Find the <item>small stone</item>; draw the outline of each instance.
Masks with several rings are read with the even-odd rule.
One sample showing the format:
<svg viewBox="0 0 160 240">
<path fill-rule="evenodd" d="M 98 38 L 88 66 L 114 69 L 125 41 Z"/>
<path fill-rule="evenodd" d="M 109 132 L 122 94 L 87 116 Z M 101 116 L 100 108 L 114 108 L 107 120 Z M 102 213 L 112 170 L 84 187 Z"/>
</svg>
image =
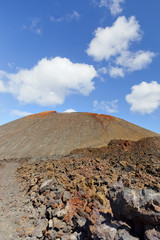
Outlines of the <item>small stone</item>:
<svg viewBox="0 0 160 240">
<path fill-rule="evenodd" d="M 46 229 L 47 224 L 47 220 L 43 219 L 41 219 L 36 227 L 32 233 L 32 236 L 35 237 L 41 238 L 43 236 L 43 232 L 41 232 L 45 229 Z"/>
<path fill-rule="evenodd" d="M 63 235 L 61 238 L 61 240 L 70 240 L 70 235 Z"/>
<path fill-rule="evenodd" d="M 66 228 L 67 227 L 66 223 L 56 218 L 53 218 L 53 227 L 59 230 L 62 229 Z"/>
<path fill-rule="evenodd" d="M 63 202 L 66 203 L 71 197 L 71 195 L 69 191 L 64 191 L 63 196 Z"/>
<path fill-rule="evenodd" d="M 45 201 L 45 197 L 43 195 L 39 195 L 38 200 L 42 203 Z"/>
<path fill-rule="evenodd" d="M 66 228 L 63 229 L 63 232 L 66 233 L 70 233 L 72 229 L 73 228 L 69 225 L 67 225 Z"/>
<path fill-rule="evenodd" d="M 70 235 L 70 240 L 77 240 L 77 234 L 75 233 Z"/>
<path fill-rule="evenodd" d="M 52 218 L 52 209 L 50 208 L 49 207 L 46 211 L 45 215 L 48 220 Z"/>
<path fill-rule="evenodd" d="M 52 229 L 53 227 L 53 220 L 51 218 L 48 223 L 48 229 Z"/>
<path fill-rule="evenodd" d="M 52 210 L 51 213 L 51 218 L 55 217 L 56 215 L 57 217 L 57 212 L 59 211 L 58 208 L 56 208 Z"/>
<path fill-rule="evenodd" d="M 54 177 L 51 179 L 46 180 L 42 183 L 41 184 L 39 190 L 40 193 L 42 193 L 46 190 L 50 188 L 49 187 L 53 184 L 56 184 L 57 182 L 57 181 Z"/>
<path fill-rule="evenodd" d="M 29 240 L 36 240 L 38 238 L 34 237 L 30 237 Z"/>
<path fill-rule="evenodd" d="M 53 203 L 52 206 L 53 210 L 54 209 L 58 207 L 58 204 L 57 203 Z"/>
<path fill-rule="evenodd" d="M 63 210 L 59 210 L 57 213 L 57 217 L 62 219 L 63 218 L 64 218 L 67 212 L 65 209 L 61 209 Z"/>
<path fill-rule="evenodd" d="M 52 238 L 50 239 L 56 239 L 56 230 L 55 232 L 52 228 L 52 230 L 50 230 L 47 232 L 50 238 L 48 239 Z"/>
<path fill-rule="evenodd" d="M 55 186 L 53 185 L 51 185 L 50 188 L 51 191 L 54 191 L 55 190 Z"/>
<path fill-rule="evenodd" d="M 85 209 L 86 213 L 91 213 L 92 210 L 91 210 L 87 205 Z"/>
<path fill-rule="evenodd" d="M 86 221 L 87 221 L 85 217 L 78 217 L 77 222 L 79 227 L 83 227 L 86 223 Z"/>
<path fill-rule="evenodd" d="M 42 206 L 38 208 L 38 213 L 40 214 L 41 218 L 44 218 L 45 216 L 46 211 L 46 207 L 42 205 Z"/>
<path fill-rule="evenodd" d="M 64 188 L 60 185 L 59 185 L 55 187 L 54 191 L 58 193 L 62 193 L 64 190 Z"/>
<path fill-rule="evenodd" d="M 46 208 L 52 207 L 54 203 L 54 201 L 52 199 L 51 202 L 50 200 L 46 206 Z"/>
</svg>

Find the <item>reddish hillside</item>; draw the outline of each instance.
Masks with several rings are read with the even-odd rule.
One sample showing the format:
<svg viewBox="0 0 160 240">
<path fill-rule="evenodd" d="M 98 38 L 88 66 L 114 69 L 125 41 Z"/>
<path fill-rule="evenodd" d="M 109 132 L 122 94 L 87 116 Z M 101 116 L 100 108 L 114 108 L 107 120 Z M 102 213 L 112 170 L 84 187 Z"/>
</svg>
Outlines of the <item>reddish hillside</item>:
<svg viewBox="0 0 160 240">
<path fill-rule="evenodd" d="M 122 139 L 125 140 L 138 140 L 147 137 L 158 136 L 160 135 L 140 127 L 118 118 L 106 115 L 102 115 L 90 113 L 57 113 L 53 111 L 48 112 L 45 112 L 28 116 L 14 121 L 4 125 L 0 126 L 0 158 L 9 157 L 18 157 L 41 156 L 61 155 L 70 153 L 72 150 L 82 148 L 99 148 L 107 145 L 112 140 Z"/>
</svg>

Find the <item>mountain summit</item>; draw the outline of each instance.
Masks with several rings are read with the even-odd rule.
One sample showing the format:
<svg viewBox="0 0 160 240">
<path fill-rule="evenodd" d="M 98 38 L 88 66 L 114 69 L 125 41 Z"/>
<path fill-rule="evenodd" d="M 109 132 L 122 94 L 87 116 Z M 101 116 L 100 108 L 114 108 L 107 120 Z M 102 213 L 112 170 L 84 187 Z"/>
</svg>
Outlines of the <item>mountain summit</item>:
<svg viewBox="0 0 160 240">
<path fill-rule="evenodd" d="M 119 118 L 107 115 L 91 113 L 57 113 L 54 111 L 47 111 L 49 112 L 44 112 L 27 116 L 4 125 L 0 126 L 0 158 L 15 157 L 22 157 L 45 156 L 69 154 L 72 150 L 82 148 L 97 148 L 108 145 L 111 140 L 121 139 L 126 140 L 139 140 L 145 137 L 159 136 L 159 134 L 150 131 L 128 122 Z"/>
</svg>

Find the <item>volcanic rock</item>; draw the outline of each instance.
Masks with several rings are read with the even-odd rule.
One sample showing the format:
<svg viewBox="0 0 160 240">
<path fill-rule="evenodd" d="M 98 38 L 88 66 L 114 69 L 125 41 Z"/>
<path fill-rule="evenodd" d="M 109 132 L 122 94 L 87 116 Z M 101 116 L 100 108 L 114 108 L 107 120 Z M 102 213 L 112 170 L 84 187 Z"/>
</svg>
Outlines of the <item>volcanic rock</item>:
<svg viewBox="0 0 160 240">
<path fill-rule="evenodd" d="M 145 234 L 144 239 L 147 240 L 159 240 L 160 238 L 160 228 L 159 226 L 159 231 L 157 231 L 153 226 L 149 226 L 149 225 L 145 227 Z"/>
<path fill-rule="evenodd" d="M 158 239 L 160 231 L 159 225 L 157 225 L 155 216 L 159 216 L 159 212 L 160 172 L 160 137 L 150 137 L 138 141 L 112 140 L 107 146 L 100 148 L 91 148 L 74 150 L 72 153 L 59 159 L 55 157 L 48 159 L 48 157 L 36 158 L 24 158 L 16 163 L 18 179 L 24 188 L 25 194 L 30 203 L 25 206 L 27 210 L 31 204 L 34 209 L 33 214 L 29 215 L 29 226 L 25 224 L 21 232 L 18 231 L 15 239 L 19 239 L 18 236 L 26 236 L 28 240 L 33 233 L 38 236 L 34 239 L 46 240 L 55 239 L 63 240 L 80 239 L 84 240 L 89 239 L 95 240 L 104 239 L 125 240 Z M 110 205 L 111 201 L 109 194 L 116 198 L 118 193 L 127 190 L 125 195 L 119 198 L 124 199 L 119 208 L 123 210 L 120 216 L 120 220 L 115 219 L 116 215 L 112 210 Z M 3 178 L 5 177 L 7 192 L 11 186 L 3 172 L 5 162 L 3 162 L 1 171 L 2 175 L 2 187 L 3 185 Z M 39 225 L 44 218 L 44 226 Z M 138 192 L 137 198 L 133 198 L 134 194 Z M 149 219 L 150 215 L 153 221 L 153 225 Z M 7 166 L 13 166 L 8 162 Z M 131 204 L 133 199 L 135 205 Z M 140 213 L 142 215 L 135 215 Z"/>
<path fill-rule="evenodd" d="M 38 224 L 32 234 L 32 236 L 34 236 L 40 238 L 43 236 L 43 232 L 42 231 L 46 228 L 47 222 L 45 219 L 41 219 L 43 220 L 40 220 Z"/>
<path fill-rule="evenodd" d="M 125 229 L 120 229 L 117 234 L 114 240 L 139 240 L 139 238 L 129 235 L 131 234 Z"/>
<path fill-rule="evenodd" d="M 0 202 L 3 206 L 2 210 L 0 239 L 7 240 L 19 239 L 62 240 L 101 240 L 143 240 L 156 240 L 160 239 L 160 165 L 160 139 L 159 135 L 139 127 L 120 119 L 105 115 L 85 113 L 66 113 L 60 114 L 53 112 L 46 112 L 20 119 L 0 127 L 0 158 L 4 159 L 0 165 L 1 189 Z M 19 226 L 8 228 L 14 218 Z M 22 188 L 20 193 L 20 183 Z M 58 154 L 67 154 L 62 156 Z"/>
<path fill-rule="evenodd" d="M 154 229 L 147 231 L 146 232 L 146 239 L 155 239 L 159 234 L 153 227 L 155 227 L 160 226 L 160 193 L 157 193 L 150 189 L 132 189 L 124 187 L 122 187 L 122 182 L 120 181 L 114 185 L 109 191 L 110 195 L 110 202 L 114 218 L 117 219 L 124 221 L 131 226 L 133 232 L 141 239 L 143 238 L 145 230 L 145 226 L 149 225 Z M 153 236 L 151 237 L 149 238 L 149 236 Z"/>
<path fill-rule="evenodd" d="M 131 221 L 136 223 L 138 222 L 144 224 L 142 225 L 147 225 L 149 224 L 154 226 L 159 225 L 160 225 L 160 193 L 157 193 L 152 190 L 148 189 L 132 189 L 128 188 L 116 189 L 113 187 L 110 191 L 110 198 L 112 210 L 115 217 L 119 219 L 122 219 L 129 222 Z"/>
<path fill-rule="evenodd" d="M 19 119 L 1 126 L 0 127 L 0 158 L 11 158 L 41 156 L 48 156 L 69 154 L 72 150 L 82 148 L 99 148 L 107 145 L 112 140 L 118 139 L 133 140 L 138 140 L 147 137 L 158 136 L 160 135 L 118 118 L 102 114 L 84 113 L 58 113 L 51 111 L 32 115 Z"/>
<path fill-rule="evenodd" d="M 56 179 L 54 178 L 50 179 L 49 179 L 43 182 L 40 187 L 39 189 L 40 193 L 44 192 L 46 190 L 50 187 L 52 186 L 50 185 L 57 183 Z"/>
</svg>

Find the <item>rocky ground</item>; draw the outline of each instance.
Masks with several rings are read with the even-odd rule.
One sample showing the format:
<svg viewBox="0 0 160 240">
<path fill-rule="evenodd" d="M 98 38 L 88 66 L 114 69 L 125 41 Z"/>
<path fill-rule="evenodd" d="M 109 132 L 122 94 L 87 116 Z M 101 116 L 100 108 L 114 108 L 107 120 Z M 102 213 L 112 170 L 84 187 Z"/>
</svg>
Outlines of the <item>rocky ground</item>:
<svg viewBox="0 0 160 240">
<path fill-rule="evenodd" d="M 53 239 L 61 240 L 92 239 L 96 240 L 100 239 L 109 240 L 136 240 L 140 239 L 151 240 L 155 240 L 160 239 L 160 138 L 156 137 L 141 140 L 137 142 L 129 141 L 111 141 L 109 145 L 100 149 L 83 149 L 75 150 L 67 156 L 57 159 L 58 157 L 21 159 L 16 162 L 16 159 L 10 159 L 8 163 L 4 160 L 1 165 L 0 172 L 1 196 L 1 206 L 2 210 L 0 219 L 2 232 L 0 239 L 44 239 L 48 240 Z"/>
<path fill-rule="evenodd" d="M 14 240 L 18 238 L 19 235 L 19 237 L 23 236 L 24 229 L 29 233 L 33 228 L 34 222 L 37 216 L 37 212 L 30 201 L 29 197 L 25 196 L 25 192 L 20 183 L 17 179 L 16 174 L 18 163 L 12 163 L 14 162 L 10 163 L 4 163 L 0 165 L 0 240 L 7 240 L 11 239 Z"/>
</svg>

